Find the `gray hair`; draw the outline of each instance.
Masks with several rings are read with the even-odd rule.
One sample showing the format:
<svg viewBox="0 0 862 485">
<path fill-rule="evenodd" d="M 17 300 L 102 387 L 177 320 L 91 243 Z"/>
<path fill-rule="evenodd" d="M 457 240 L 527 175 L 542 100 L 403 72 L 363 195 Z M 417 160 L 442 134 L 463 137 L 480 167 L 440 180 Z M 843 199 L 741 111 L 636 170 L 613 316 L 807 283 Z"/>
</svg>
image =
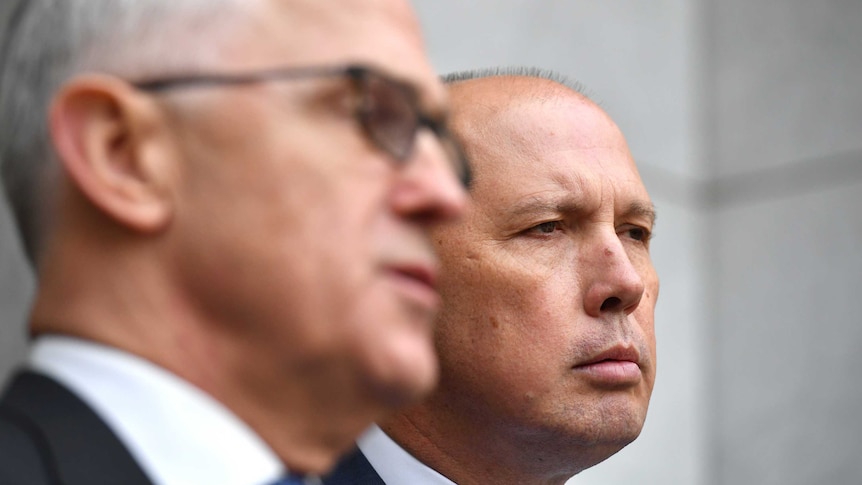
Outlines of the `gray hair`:
<svg viewBox="0 0 862 485">
<path fill-rule="evenodd" d="M 516 66 L 509 66 L 505 67 L 499 67 L 483 68 L 459 71 L 447 74 L 441 77 L 444 84 L 450 85 L 469 80 L 493 77 L 511 76 L 524 77 L 530 77 L 544 79 L 557 83 L 577 93 L 586 98 L 594 101 L 583 84 L 556 71 L 534 67 Z"/>
<path fill-rule="evenodd" d="M 61 86 L 75 75 L 85 72 L 99 72 L 130 78 L 182 72 L 212 63 L 219 56 L 220 49 L 213 43 L 225 37 L 210 34 L 227 27 L 232 16 L 224 7 L 243 8 L 243 0 L 18 0 L 4 33 L 0 53 L 0 166 L 0 175 L 28 257 L 33 265 L 37 261 L 44 229 L 48 196 L 58 172 L 55 153 L 50 144 L 47 114 L 54 95 Z"/>
</svg>

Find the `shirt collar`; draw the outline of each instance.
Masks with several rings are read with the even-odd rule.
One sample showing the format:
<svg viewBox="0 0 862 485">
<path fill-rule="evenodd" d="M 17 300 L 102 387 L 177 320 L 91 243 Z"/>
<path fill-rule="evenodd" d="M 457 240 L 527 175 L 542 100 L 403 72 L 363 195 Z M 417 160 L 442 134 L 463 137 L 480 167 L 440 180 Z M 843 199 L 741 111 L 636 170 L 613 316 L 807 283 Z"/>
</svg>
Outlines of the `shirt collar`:
<svg viewBox="0 0 862 485">
<path fill-rule="evenodd" d="M 68 387 L 92 408 L 118 436 L 151 479 L 160 485 L 192 485 L 217 483 L 221 485 L 259 485 L 271 482 L 286 473 L 284 466 L 271 449 L 241 420 L 220 403 L 198 388 L 148 361 L 117 349 L 74 338 L 58 336 L 43 336 L 37 339 L 31 350 L 28 363 L 32 369 L 51 377 Z"/>
<path fill-rule="evenodd" d="M 385 483 L 390 484 L 445 485 L 455 485 L 455 483 L 418 460 L 401 447 L 376 425 L 372 425 L 357 441 L 358 447 L 375 470 Z"/>
</svg>

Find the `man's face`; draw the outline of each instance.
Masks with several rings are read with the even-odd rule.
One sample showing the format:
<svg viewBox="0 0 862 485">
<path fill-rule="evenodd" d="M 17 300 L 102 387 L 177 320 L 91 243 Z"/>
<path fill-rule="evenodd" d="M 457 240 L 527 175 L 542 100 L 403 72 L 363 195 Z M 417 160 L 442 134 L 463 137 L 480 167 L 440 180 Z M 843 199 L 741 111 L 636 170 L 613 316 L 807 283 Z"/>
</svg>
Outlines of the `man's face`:
<svg viewBox="0 0 862 485">
<path fill-rule="evenodd" d="M 431 340 L 431 323 L 439 303 L 433 287 L 437 261 L 426 232 L 430 226 L 461 214 L 467 198 L 439 144 L 427 130 L 420 133 L 411 159 L 402 168 L 368 139 L 353 116 L 356 97 L 348 78 L 332 77 L 191 90 L 170 94 L 175 138 L 184 164 L 178 176 L 182 190 L 177 206 L 176 273 L 186 282 L 194 309 L 222 327 L 226 342 L 240 347 L 213 357 L 229 360 L 250 392 L 269 392 L 287 368 L 292 384 L 305 383 L 349 407 L 353 398 L 395 404 L 427 391 L 436 379 L 436 361 Z M 242 19 L 235 44 L 224 49 L 225 65 L 215 68 L 221 72 L 308 66 L 370 65 L 416 86 L 427 112 L 445 110 L 445 92 L 425 59 L 416 24 L 408 7 L 400 1 L 349 0 L 336 2 L 271 0 L 256 2 L 248 19 Z"/>
<path fill-rule="evenodd" d="M 441 383 L 433 401 L 497 435 L 524 456 L 539 452 L 550 470 L 552 457 L 576 452 L 584 463 L 601 461 L 635 438 L 642 428 L 654 380 L 656 358 L 653 322 L 658 282 L 649 254 L 649 238 L 654 220 L 652 205 L 621 133 L 608 117 L 592 104 L 569 95 L 550 96 L 546 101 L 504 93 L 504 89 L 516 90 L 518 83 L 549 89 L 547 81 L 503 81 L 491 79 L 465 82 L 453 88 L 454 126 L 462 138 L 475 170 L 472 211 L 458 224 L 436 230 L 433 235 L 442 257 L 441 293 L 444 303 L 437 329 L 437 344 L 441 360 Z"/>
</svg>

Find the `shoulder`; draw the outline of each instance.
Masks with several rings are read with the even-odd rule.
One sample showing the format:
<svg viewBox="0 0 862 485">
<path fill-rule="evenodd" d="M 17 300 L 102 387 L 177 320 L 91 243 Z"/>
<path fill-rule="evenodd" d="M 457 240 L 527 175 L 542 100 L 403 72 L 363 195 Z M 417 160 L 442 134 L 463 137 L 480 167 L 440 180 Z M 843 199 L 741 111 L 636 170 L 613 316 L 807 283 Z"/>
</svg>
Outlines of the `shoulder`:
<svg viewBox="0 0 862 485">
<path fill-rule="evenodd" d="M 8 409 L 0 407 L 0 484 L 40 485 L 49 483 L 46 469 L 38 441 L 38 435 L 28 428 L 27 422 Z"/>
<path fill-rule="evenodd" d="M 47 376 L 25 371 L 14 376 L 0 399 L 0 485 L 12 484 L 19 485 L 77 484 L 90 485 L 152 485 L 150 481 L 119 439 L 94 411 L 67 388 Z"/>
</svg>

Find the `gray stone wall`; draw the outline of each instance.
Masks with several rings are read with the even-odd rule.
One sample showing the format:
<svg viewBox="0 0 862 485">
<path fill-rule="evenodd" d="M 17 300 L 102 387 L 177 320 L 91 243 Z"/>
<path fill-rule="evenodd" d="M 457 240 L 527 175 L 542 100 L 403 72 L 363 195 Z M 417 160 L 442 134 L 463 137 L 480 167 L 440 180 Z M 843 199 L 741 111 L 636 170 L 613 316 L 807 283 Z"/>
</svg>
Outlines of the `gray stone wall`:
<svg viewBox="0 0 862 485">
<path fill-rule="evenodd" d="M 711 377 L 716 385 L 711 394 L 711 474 L 716 484 L 862 484 L 862 418 L 862 379 L 856 369 L 862 337 L 859 297 L 862 282 L 862 2 L 855 0 L 806 1 L 802 0 L 725 0 L 710 2 L 707 17 L 710 53 L 708 66 L 709 161 L 715 189 L 711 238 L 714 247 L 710 282 L 715 310 L 709 322 L 716 352 Z"/>
<path fill-rule="evenodd" d="M 572 484 L 676 484 L 697 485 L 859 483 L 862 478 L 862 419 L 862 380 L 855 371 L 862 339 L 862 320 L 856 298 L 862 287 L 862 21 L 862 0 L 654 0 L 648 3 L 619 0 L 416 0 L 432 59 L 440 72 L 495 65 L 533 65 L 557 70 L 581 80 L 624 130 L 660 213 L 653 255 L 663 283 L 657 314 L 660 371 L 643 436 L 617 455 L 574 478 Z M 24 353 L 24 322 L 32 291 L 32 278 L 21 253 L 4 204 L 0 203 L 0 381 Z M 0 2 L 1 17 L 11 3 Z"/>
</svg>

